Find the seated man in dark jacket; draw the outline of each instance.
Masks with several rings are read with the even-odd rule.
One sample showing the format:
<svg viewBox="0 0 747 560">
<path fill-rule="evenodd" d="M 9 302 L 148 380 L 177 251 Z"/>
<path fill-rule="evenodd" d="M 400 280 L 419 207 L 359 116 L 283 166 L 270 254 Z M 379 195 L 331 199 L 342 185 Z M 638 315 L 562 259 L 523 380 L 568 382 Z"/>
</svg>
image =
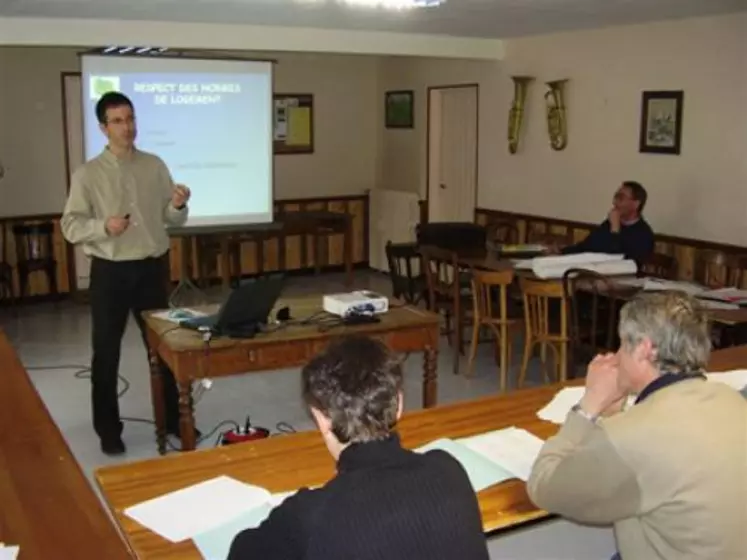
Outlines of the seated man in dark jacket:
<svg viewBox="0 0 747 560">
<path fill-rule="evenodd" d="M 606 220 L 595 229 L 582 242 L 561 249 L 561 253 L 570 254 L 587 252 L 596 253 L 623 254 L 626 259 L 634 260 L 639 266 L 646 261 L 654 252 L 654 234 L 652 229 L 642 216 L 647 199 L 647 192 L 641 184 L 633 181 L 626 181 L 619 188 L 615 194 L 613 201 L 613 207 L 610 211 Z"/>
<path fill-rule="evenodd" d="M 401 365 L 380 342 L 365 337 L 349 337 L 337 340 L 304 368 L 302 374 L 303 396 L 330 452 L 337 462 L 337 475 L 323 487 L 315 490 L 303 489 L 277 507 L 259 527 L 240 532 L 233 541 L 228 560 L 260 559 L 265 560 L 374 560 L 488 560 L 488 554 L 476 497 L 464 470 L 456 460 L 444 452 L 436 451 L 420 454 L 402 448 L 398 437 L 393 431 L 403 407 Z"/>
</svg>

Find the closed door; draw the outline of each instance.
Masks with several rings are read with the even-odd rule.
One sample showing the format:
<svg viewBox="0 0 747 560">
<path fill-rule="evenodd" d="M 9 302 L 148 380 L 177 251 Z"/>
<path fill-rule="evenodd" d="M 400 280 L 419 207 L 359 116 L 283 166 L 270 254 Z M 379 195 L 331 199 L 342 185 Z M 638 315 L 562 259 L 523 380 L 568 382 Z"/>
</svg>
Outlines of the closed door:
<svg viewBox="0 0 747 560">
<path fill-rule="evenodd" d="M 478 95 L 478 85 L 430 89 L 429 94 L 429 129 L 428 133 L 429 169 L 428 191 L 429 195 L 429 222 L 473 222 L 476 203 L 477 173 Z"/>
</svg>

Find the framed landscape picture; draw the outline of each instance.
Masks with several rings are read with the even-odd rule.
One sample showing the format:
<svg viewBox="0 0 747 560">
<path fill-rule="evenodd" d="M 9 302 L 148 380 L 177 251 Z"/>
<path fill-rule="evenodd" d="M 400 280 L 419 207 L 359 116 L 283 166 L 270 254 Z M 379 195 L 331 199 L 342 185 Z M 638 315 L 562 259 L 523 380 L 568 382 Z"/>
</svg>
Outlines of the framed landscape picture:
<svg viewBox="0 0 747 560">
<path fill-rule="evenodd" d="M 414 92 L 410 90 L 406 91 L 388 91 L 385 95 L 385 124 L 386 128 L 413 128 L 414 124 Z"/>
<path fill-rule="evenodd" d="M 684 91 L 643 91 L 642 100 L 639 151 L 643 153 L 680 154 L 681 146 L 683 106 Z"/>
</svg>

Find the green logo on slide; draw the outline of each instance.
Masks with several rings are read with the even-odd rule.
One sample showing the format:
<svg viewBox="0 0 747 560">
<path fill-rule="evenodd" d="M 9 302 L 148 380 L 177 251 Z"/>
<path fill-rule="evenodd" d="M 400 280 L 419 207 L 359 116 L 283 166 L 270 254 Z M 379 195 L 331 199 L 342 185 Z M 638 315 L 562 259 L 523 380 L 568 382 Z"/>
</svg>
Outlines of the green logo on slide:
<svg viewBox="0 0 747 560">
<path fill-rule="evenodd" d="M 96 101 L 106 93 L 113 91 L 118 91 L 120 87 L 120 80 L 118 76 L 90 76 L 90 83 L 89 92 L 91 100 Z"/>
</svg>

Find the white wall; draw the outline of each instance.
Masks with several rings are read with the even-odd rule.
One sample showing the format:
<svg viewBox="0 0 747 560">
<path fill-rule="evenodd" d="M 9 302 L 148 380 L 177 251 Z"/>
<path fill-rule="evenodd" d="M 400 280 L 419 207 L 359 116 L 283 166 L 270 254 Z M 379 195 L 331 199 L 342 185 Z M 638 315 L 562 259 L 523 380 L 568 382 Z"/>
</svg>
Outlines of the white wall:
<svg viewBox="0 0 747 560">
<path fill-rule="evenodd" d="M 506 42 L 506 57 L 501 63 L 440 61 L 406 58 L 387 62 L 382 72 L 382 89 L 416 89 L 416 130 L 382 132 L 383 187 L 425 192 L 425 92 L 428 86 L 469 82 L 480 83 L 480 114 L 478 206 L 590 222 L 600 221 L 606 213 L 614 190 L 623 179 L 642 181 L 651 195 L 646 215 L 657 232 L 747 246 L 747 13 L 525 38 Z M 681 156 L 638 153 L 641 92 L 660 89 L 685 90 L 682 149 Z M 567 95 L 569 144 L 564 152 L 552 152 L 547 138 L 544 95 L 546 80 L 570 78 Z M 507 117 L 513 94 L 512 74 L 534 75 L 537 79 L 530 92 L 519 154 L 509 155 L 507 145 Z"/>
<path fill-rule="evenodd" d="M 275 58 L 275 90 L 280 93 L 310 93 L 314 95 L 314 130 L 315 150 L 313 154 L 279 155 L 275 157 L 275 196 L 280 199 L 359 194 L 376 187 L 379 171 L 379 125 L 383 110 L 378 87 L 380 58 L 376 56 L 324 54 L 252 53 L 267 58 Z M 58 213 L 63 210 L 67 189 L 65 170 L 61 72 L 79 72 L 77 50 L 72 48 L 20 47 L 0 47 L 0 159 L 7 169 L 5 179 L 0 185 L 0 216 Z"/>
</svg>

